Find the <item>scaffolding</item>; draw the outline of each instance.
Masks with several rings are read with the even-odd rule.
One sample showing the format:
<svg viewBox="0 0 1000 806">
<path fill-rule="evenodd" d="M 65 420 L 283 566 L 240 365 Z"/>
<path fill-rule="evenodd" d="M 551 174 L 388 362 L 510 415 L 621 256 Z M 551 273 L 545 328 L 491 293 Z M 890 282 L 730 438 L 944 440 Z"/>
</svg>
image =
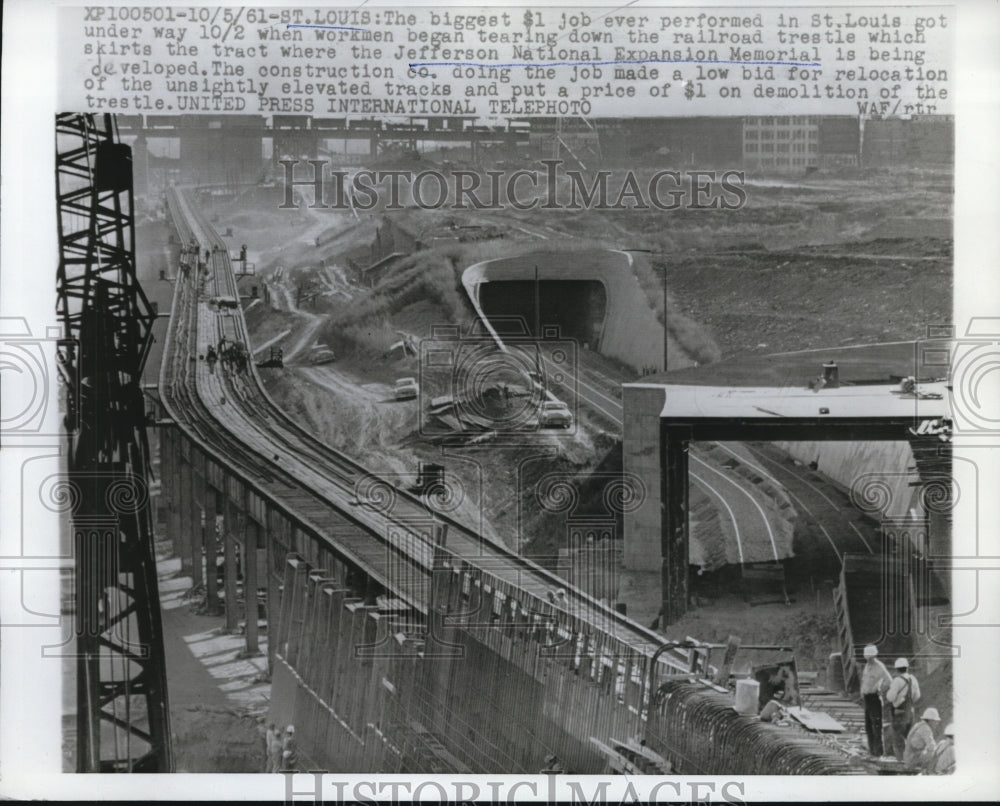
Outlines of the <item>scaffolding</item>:
<svg viewBox="0 0 1000 806">
<path fill-rule="evenodd" d="M 172 766 L 164 653 L 149 498 L 149 455 L 141 376 L 151 342 L 151 330 L 156 314 L 139 285 L 135 272 L 133 187 L 131 148 L 120 143 L 113 115 L 62 114 L 56 117 L 56 182 L 60 259 L 57 272 L 57 310 L 64 329 L 59 358 L 67 390 L 68 482 L 75 503 L 71 513 L 75 562 L 77 714 L 77 772 L 170 772 Z"/>
</svg>

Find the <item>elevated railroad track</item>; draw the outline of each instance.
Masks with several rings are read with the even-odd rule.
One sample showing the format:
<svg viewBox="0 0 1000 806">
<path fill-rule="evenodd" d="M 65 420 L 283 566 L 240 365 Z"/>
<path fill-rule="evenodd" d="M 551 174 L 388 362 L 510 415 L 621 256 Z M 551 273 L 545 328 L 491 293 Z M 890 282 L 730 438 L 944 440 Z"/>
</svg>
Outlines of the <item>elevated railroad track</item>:
<svg viewBox="0 0 1000 806">
<path fill-rule="evenodd" d="M 172 189 L 167 201 L 189 265 L 178 273 L 160 377 L 160 397 L 190 457 L 200 451 L 227 513 L 239 509 L 259 527 L 242 533 L 244 552 L 267 543 L 269 584 L 268 627 L 273 685 L 271 718 L 298 724 L 303 760 L 379 772 L 463 771 L 524 773 L 537 771 L 546 753 L 556 753 L 579 772 L 601 772 L 602 758 L 590 738 L 641 734 L 652 710 L 664 707 L 654 696 L 664 680 L 682 681 L 711 690 L 690 647 L 677 647 L 535 563 L 490 540 L 449 515 L 447 488 L 417 496 L 368 471 L 362 464 L 316 439 L 272 401 L 257 373 L 241 308 L 217 302 L 240 297 L 226 246 L 185 190 Z M 247 346 L 247 361 L 210 363 L 203 356 L 223 339 Z M 799 737 L 799 756 L 832 772 L 844 770 L 844 761 L 813 760 Z M 253 558 L 243 554 L 248 588 L 256 581 Z M 746 748 L 748 770 L 769 771 L 752 760 L 758 750 Z M 194 530 L 199 520 L 191 513 L 180 513 Z M 690 771 L 723 772 L 712 763 Z"/>
<path fill-rule="evenodd" d="M 342 534 L 330 539 L 331 549 L 358 563 L 407 604 L 426 614 L 428 606 L 426 582 L 433 568 L 434 535 L 412 527 L 434 525 L 446 534 L 447 552 L 482 568 L 544 604 L 553 589 L 566 589 L 565 613 L 610 633 L 633 650 L 651 657 L 661 642 L 660 637 L 569 585 L 557 575 L 491 541 L 436 509 L 433 496 L 416 496 L 371 473 L 359 463 L 316 439 L 281 410 L 268 395 L 251 361 L 243 375 L 219 368 L 214 372 L 197 356 L 224 334 L 229 341 L 250 342 L 240 310 L 213 311 L 206 299 L 239 296 L 226 245 L 184 191 L 173 190 L 168 203 L 182 244 L 197 242 L 202 253 L 208 248 L 209 265 L 206 290 L 199 296 L 196 266 L 178 280 L 162 387 L 165 406 L 179 425 L 257 487 L 260 494 L 324 532 L 324 514 L 356 524 L 362 531 L 348 541 Z M 404 556 L 414 571 L 414 579 L 388 579 L 385 570 L 387 556 Z M 687 671 L 686 658 L 666 656 L 663 670 Z"/>
</svg>

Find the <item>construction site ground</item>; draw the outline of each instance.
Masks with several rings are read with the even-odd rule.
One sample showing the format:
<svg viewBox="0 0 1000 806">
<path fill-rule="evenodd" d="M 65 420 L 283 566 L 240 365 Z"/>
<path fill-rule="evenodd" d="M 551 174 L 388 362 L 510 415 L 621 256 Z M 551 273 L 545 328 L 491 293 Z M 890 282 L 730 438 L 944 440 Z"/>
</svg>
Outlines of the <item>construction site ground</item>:
<svg viewBox="0 0 1000 806">
<path fill-rule="evenodd" d="M 671 306 L 691 323 L 690 332 L 674 334 L 689 355 L 711 353 L 720 358 L 921 337 L 926 325 L 949 321 L 951 308 L 951 174 L 926 171 L 747 181 L 748 201 L 744 210 L 490 212 L 468 215 L 503 229 L 505 237 L 485 243 L 428 250 L 402 265 L 409 278 L 420 276 L 423 285 L 410 295 L 363 287 L 352 275 L 345 256 L 373 241 L 379 217 L 307 208 L 278 210 L 272 193 L 254 192 L 210 206 L 215 225 L 236 252 L 245 243 L 256 273 L 239 281 L 243 295 L 269 293 L 269 302 L 243 301 L 257 361 L 267 359 L 269 345 L 284 349 L 285 368 L 260 370 L 273 397 L 314 434 L 403 485 L 415 480 L 421 461 L 444 464 L 449 477 L 462 479 L 465 496 L 454 516 L 481 528 L 488 536 L 548 560 L 552 546 L 539 538 L 554 527 L 533 505 L 533 485 L 543 473 L 563 472 L 585 484 L 589 475 L 621 468 L 620 428 L 585 410 L 573 434 L 547 433 L 527 447 L 490 439 L 462 447 L 444 447 L 422 436 L 416 400 L 394 401 L 391 387 L 397 378 L 418 375 L 417 358 L 386 350 L 388 337 L 403 333 L 425 338 L 433 325 L 470 322 L 471 314 L 457 281 L 465 259 L 503 255 L 508 249 L 545 248 L 583 238 L 613 248 L 651 249 L 647 282 L 652 307 L 663 308 L 656 275 L 666 271 Z M 165 629 L 171 668 L 171 708 L 180 770 L 252 771 L 260 755 L 267 686 L 257 682 L 260 659 L 236 661 L 242 637 L 219 634 L 220 618 L 194 615 L 182 579 L 164 577 Z M 830 652 L 836 649 L 831 572 L 796 581 L 791 600 L 751 606 L 725 572 L 699 590 L 696 608 L 664 632 L 669 637 L 723 642 L 733 633 L 746 643 L 794 645 L 800 670 L 818 672 L 821 686 Z M 140 269 L 150 284 L 171 256 L 166 226 L 156 224 L 139 239 Z M 633 576 L 622 583 L 645 588 L 651 610 L 629 614 L 648 626 L 658 605 L 658 574 Z M 337 361 L 315 365 L 309 360 L 316 342 L 333 345 Z M 613 376 L 626 371 L 617 362 L 591 355 L 594 366 Z M 439 225 L 442 211 L 406 212 Z"/>
<path fill-rule="evenodd" d="M 168 540 L 159 541 L 157 560 L 170 700 L 170 716 L 176 772 L 262 772 L 264 764 L 264 732 L 270 692 L 265 654 L 247 657 L 242 629 L 231 634 L 225 630 L 225 616 L 200 613 L 204 589 L 192 590 L 192 577 L 182 573 L 180 559 L 172 554 Z M 261 649 L 266 654 L 266 640 Z"/>
<path fill-rule="evenodd" d="M 200 613 L 203 591 L 192 590 L 192 577 L 181 573 L 181 565 L 160 525 L 160 536 L 156 543 L 156 551 L 164 646 L 167 668 L 170 728 L 175 773 L 248 773 L 264 771 L 264 731 L 270 691 L 264 655 L 247 657 L 242 632 L 230 633 L 225 630 L 225 617 Z M 75 667 L 67 661 L 63 690 L 63 772 L 74 772 L 76 767 Z"/>
<path fill-rule="evenodd" d="M 694 340 L 710 338 L 719 358 L 919 338 L 928 324 L 948 320 L 951 301 L 951 177 L 947 172 L 917 171 L 747 180 L 747 204 L 742 210 L 611 211 L 447 212 L 447 219 L 463 224 L 488 222 L 505 236 L 485 243 L 429 249 L 401 265 L 400 274 L 424 272 L 435 293 L 419 299 L 393 297 L 391 280 L 367 289 L 353 279 L 345 261 L 348 252 L 372 241 L 378 217 L 311 209 L 279 210 L 270 202 L 244 198 L 216 205 L 217 227 L 233 229 L 232 244 L 247 243 L 257 272 L 254 282 L 269 289 L 272 302 L 253 305 L 246 313 L 255 345 L 273 341 L 285 348 L 285 368 L 262 373 L 274 398 L 324 438 L 379 471 L 411 484 L 422 462 L 436 462 L 468 483 L 461 515 L 496 539 L 544 558 L 552 556 L 545 513 L 531 510 L 531 488 L 541 472 L 564 472 L 580 480 L 601 469 L 620 468 L 620 429 L 585 408 L 572 437 L 553 432 L 525 448 L 494 440 L 459 448 L 444 448 L 422 437 L 416 401 L 394 401 L 391 386 L 398 377 L 419 375 L 417 358 L 386 352 L 375 336 L 380 330 L 426 338 L 432 326 L 454 322 L 463 256 L 496 256 L 527 248 L 547 249 L 579 237 L 613 248 L 650 248 L 652 273 L 666 272 L 671 305 L 698 328 Z M 699 606 L 666 632 L 714 641 L 738 631 L 745 641 L 795 644 L 801 668 L 824 671 L 835 633 L 831 591 L 838 571 L 833 563 L 796 582 L 792 601 L 750 607 L 724 574 L 698 597 Z M 371 345 L 355 331 L 337 344 L 338 361 L 313 367 L 308 360 L 311 343 L 337 339 L 338 321 L 351 320 L 360 307 L 370 314 Z M 442 225 L 443 211 L 404 211 L 413 230 Z M 586 359 L 605 371 L 591 376 L 625 377 L 629 370 L 594 353 Z M 655 617 L 657 579 L 637 577 L 624 583 L 650 587 L 650 607 Z M 700 382 L 711 382 L 711 366 L 701 365 Z M 649 290 L 651 305 L 661 310 L 660 292 Z M 302 304 L 303 286 L 313 294 Z"/>
<path fill-rule="evenodd" d="M 167 668 L 169 715 L 174 771 L 186 773 L 252 773 L 264 770 L 264 730 L 270 695 L 265 654 L 247 656 L 242 623 L 235 633 L 225 630 L 225 616 L 206 614 L 203 609 L 204 588 L 194 589 L 191 576 L 182 573 L 180 558 L 175 555 L 163 522 L 157 528 L 156 553 L 164 646 Z M 63 692 L 63 772 L 74 772 L 76 767 L 75 665 L 66 662 Z M 266 640 L 260 645 L 266 654 Z"/>
</svg>

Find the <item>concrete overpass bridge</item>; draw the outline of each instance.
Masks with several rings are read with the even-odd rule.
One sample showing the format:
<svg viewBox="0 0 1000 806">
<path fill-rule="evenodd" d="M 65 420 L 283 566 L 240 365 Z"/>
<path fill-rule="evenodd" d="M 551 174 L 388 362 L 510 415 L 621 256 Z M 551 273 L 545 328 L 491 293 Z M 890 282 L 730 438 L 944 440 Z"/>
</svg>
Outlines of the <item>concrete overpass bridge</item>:
<svg viewBox="0 0 1000 806">
<path fill-rule="evenodd" d="M 517 317 L 527 310 L 535 314 L 527 326 L 535 338 L 541 337 L 543 324 L 557 327 L 560 335 L 639 370 L 647 366 L 663 369 L 663 328 L 636 277 L 632 267 L 633 255 L 621 250 L 541 250 L 519 255 L 483 261 L 467 268 L 462 275 L 462 282 L 477 314 L 498 341 L 507 334 L 497 332 L 493 323 L 498 319 Z"/>
<path fill-rule="evenodd" d="M 678 647 L 529 561 L 450 518 L 451 492 L 445 486 L 417 496 L 368 472 L 361 464 L 315 439 L 271 401 L 252 362 L 241 362 L 239 349 L 217 365 L 202 359 L 209 345 L 249 343 L 235 279 L 226 246 L 183 191 L 172 190 L 168 202 L 184 251 L 177 277 L 159 384 L 161 474 L 170 535 L 194 584 L 205 583 L 210 608 L 218 605 L 214 568 L 202 569 L 202 552 L 213 558 L 216 522 L 227 559 L 224 581 L 227 627 L 235 629 L 240 618 L 237 556 L 242 566 L 247 651 L 258 652 L 261 638 L 253 611 L 255 591 L 267 602 L 266 644 L 272 684 L 271 718 L 296 725 L 302 768 L 342 772 L 537 773 L 554 753 L 572 773 L 598 773 L 613 769 L 699 773 L 839 773 L 864 771 L 858 762 L 800 731 L 778 729 L 719 705 L 729 694 L 710 683 L 709 648 L 692 643 Z M 702 741 L 697 755 L 686 749 L 693 730 Z M 637 736 L 649 739 L 646 749 L 629 749 Z M 713 745 L 713 734 L 734 739 Z"/>
</svg>

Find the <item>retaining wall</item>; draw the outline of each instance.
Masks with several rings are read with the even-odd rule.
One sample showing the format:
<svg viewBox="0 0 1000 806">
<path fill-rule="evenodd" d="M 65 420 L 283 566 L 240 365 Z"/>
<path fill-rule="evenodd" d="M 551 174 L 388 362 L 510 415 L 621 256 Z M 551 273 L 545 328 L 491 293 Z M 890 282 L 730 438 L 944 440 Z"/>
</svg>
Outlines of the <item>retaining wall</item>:
<svg viewBox="0 0 1000 806">
<path fill-rule="evenodd" d="M 850 491 L 852 499 L 858 507 L 876 513 L 878 517 L 900 518 L 907 515 L 913 506 L 921 516 L 924 512 L 917 489 L 909 485 L 919 480 L 910 443 L 902 441 L 860 442 L 821 441 L 817 442 L 780 442 L 774 444 L 805 465 L 815 461 L 819 471 Z"/>
</svg>

